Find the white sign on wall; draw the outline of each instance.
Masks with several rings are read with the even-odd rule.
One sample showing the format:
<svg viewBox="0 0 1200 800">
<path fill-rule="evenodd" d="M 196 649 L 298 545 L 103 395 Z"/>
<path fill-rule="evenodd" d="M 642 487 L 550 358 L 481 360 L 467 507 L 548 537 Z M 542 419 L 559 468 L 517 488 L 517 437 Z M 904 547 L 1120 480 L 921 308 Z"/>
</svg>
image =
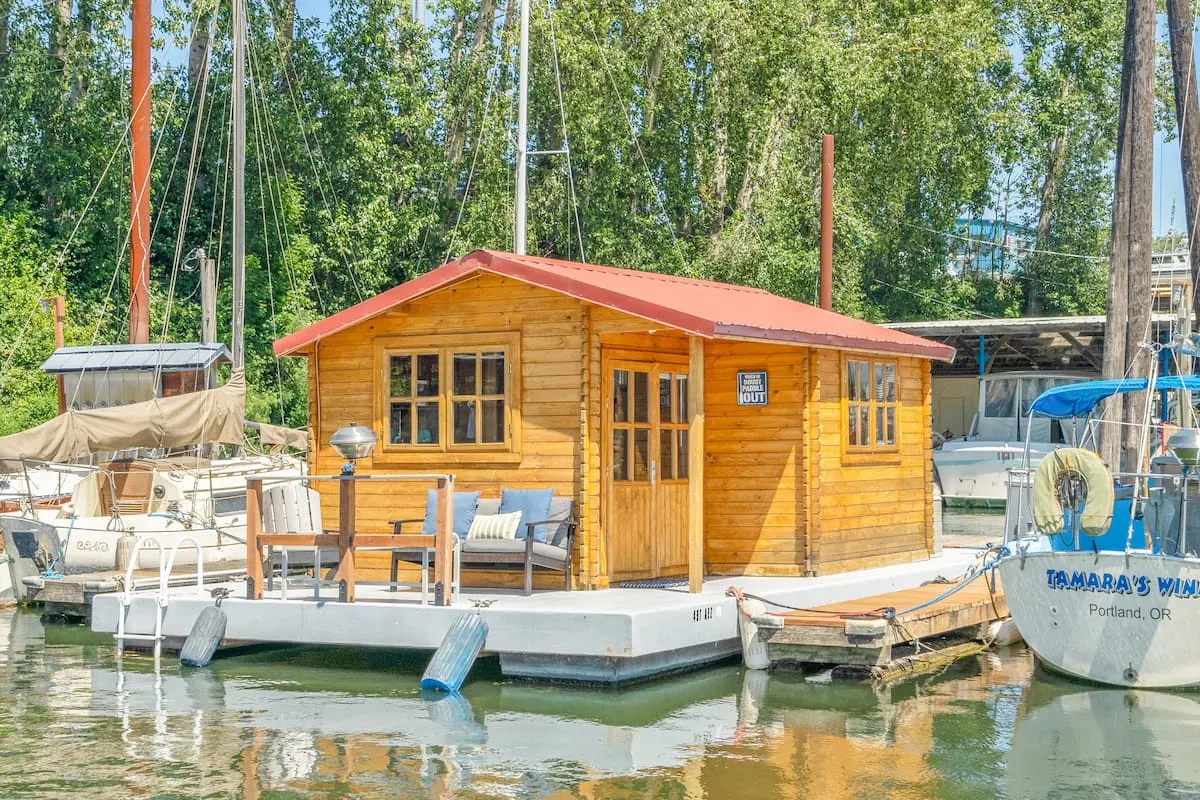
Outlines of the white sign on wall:
<svg viewBox="0 0 1200 800">
<path fill-rule="evenodd" d="M 767 406 L 767 390 L 768 384 L 766 371 L 746 371 L 737 373 L 737 404 L 743 406 Z"/>
</svg>

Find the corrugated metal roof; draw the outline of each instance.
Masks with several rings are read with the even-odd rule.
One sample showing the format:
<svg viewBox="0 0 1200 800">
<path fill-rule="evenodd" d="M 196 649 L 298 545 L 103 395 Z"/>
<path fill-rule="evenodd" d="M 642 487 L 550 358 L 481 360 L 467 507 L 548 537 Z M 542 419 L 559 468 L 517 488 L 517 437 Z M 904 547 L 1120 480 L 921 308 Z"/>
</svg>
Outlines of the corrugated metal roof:
<svg viewBox="0 0 1200 800">
<path fill-rule="evenodd" d="M 274 342 L 276 355 L 289 355 L 320 339 L 382 313 L 395 306 L 431 292 L 479 271 L 505 276 L 706 338 L 732 338 L 903 354 L 945 361 L 953 360 L 954 348 L 781 297 L 760 289 L 640 271 L 487 251 L 476 251 Z"/>
<path fill-rule="evenodd" d="M 54 374 L 88 371 L 115 371 L 159 369 L 165 371 L 200 370 L 219 362 L 232 360 L 228 349 L 221 343 L 168 343 L 162 344 L 79 346 L 58 348 L 41 366 L 44 371 Z"/>
</svg>

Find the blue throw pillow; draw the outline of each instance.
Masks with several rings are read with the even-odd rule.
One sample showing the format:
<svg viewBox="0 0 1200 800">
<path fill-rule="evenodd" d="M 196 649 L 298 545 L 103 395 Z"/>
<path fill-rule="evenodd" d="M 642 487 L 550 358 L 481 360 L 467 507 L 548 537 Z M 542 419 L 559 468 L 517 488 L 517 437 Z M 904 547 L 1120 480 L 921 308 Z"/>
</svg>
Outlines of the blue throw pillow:
<svg viewBox="0 0 1200 800">
<path fill-rule="evenodd" d="M 480 496 L 480 492 L 455 492 L 453 500 L 453 532 L 461 538 L 465 538 L 474 519 L 478 500 Z M 437 503 L 438 493 L 436 489 L 429 489 L 427 495 L 427 502 L 422 531 L 423 535 L 434 535 L 436 531 Z"/>
<path fill-rule="evenodd" d="M 503 489 L 499 513 L 504 514 L 518 511 L 522 513 L 522 522 L 516 538 L 522 539 L 526 538 L 527 530 L 526 523 L 549 519 L 553 489 L 522 490 Z M 536 542 L 546 542 L 552 529 L 558 525 L 542 525 L 535 529 L 534 537 Z"/>
</svg>

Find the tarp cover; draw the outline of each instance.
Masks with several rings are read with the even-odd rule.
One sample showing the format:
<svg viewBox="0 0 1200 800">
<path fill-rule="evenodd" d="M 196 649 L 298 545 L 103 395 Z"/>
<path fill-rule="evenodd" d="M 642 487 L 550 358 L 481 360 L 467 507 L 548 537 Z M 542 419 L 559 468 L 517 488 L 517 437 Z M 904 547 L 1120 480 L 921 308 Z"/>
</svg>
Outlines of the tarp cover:
<svg viewBox="0 0 1200 800">
<path fill-rule="evenodd" d="M 14 469 L 22 459 L 62 463 L 92 454 L 136 448 L 182 448 L 190 445 L 212 443 L 242 444 L 246 384 L 243 373 L 234 373 L 226 384 L 218 388 L 108 408 L 87 410 L 70 410 L 32 429 L 0 438 L 0 467 Z"/>
<path fill-rule="evenodd" d="M 264 447 L 276 447 L 283 446 L 290 447 L 303 452 L 308 452 L 310 446 L 309 441 L 309 433 L 307 429 L 297 429 L 265 423 L 259 423 L 258 428 L 261 442 Z"/>
<path fill-rule="evenodd" d="M 1042 393 L 1030 406 L 1030 413 L 1057 419 L 1086 416 L 1102 401 L 1114 395 L 1148 390 L 1149 380 L 1142 378 L 1123 378 L 1102 380 L 1071 384 L 1054 387 Z M 1157 378 L 1154 389 L 1163 391 L 1182 390 L 1200 392 L 1200 375 L 1183 376 L 1173 375 Z"/>
</svg>

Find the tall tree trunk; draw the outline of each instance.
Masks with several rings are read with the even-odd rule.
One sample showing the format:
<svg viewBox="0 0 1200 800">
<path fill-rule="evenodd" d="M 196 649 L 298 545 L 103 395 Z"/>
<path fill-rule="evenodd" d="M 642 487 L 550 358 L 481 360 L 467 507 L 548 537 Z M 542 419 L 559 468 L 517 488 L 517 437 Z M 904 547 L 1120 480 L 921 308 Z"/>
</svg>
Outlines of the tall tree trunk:
<svg viewBox="0 0 1200 800">
<path fill-rule="evenodd" d="M 199 88 L 200 81 L 209 56 L 209 13 L 195 13 L 194 6 L 207 0 L 196 0 L 193 4 L 193 10 L 191 28 L 189 38 L 188 71 L 188 81 L 189 97 L 194 97 Z"/>
<path fill-rule="evenodd" d="M 0 57 L 6 57 L 9 53 L 9 41 L 10 19 L 13 0 L 0 0 Z"/>
<path fill-rule="evenodd" d="M 735 213 L 739 216 L 740 222 L 744 224 L 751 208 L 755 194 L 764 181 L 777 170 L 784 128 L 783 121 L 784 112 L 781 101 L 772 113 L 756 150 L 752 146 L 754 139 L 749 138 L 747 144 L 747 154 L 741 185 L 736 196 Z"/>
<path fill-rule="evenodd" d="M 1035 237 L 1035 247 L 1039 250 L 1048 249 L 1055 207 L 1065 167 L 1067 149 L 1069 142 L 1069 127 L 1064 127 L 1051 144 L 1047 157 L 1046 170 L 1040 195 L 1038 222 Z M 1039 261 L 1043 256 L 1036 252 L 1029 261 L 1032 266 L 1032 273 L 1027 276 L 1028 284 L 1026 316 L 1040 316 L 1043 309 L 1038 283 Z M 1065 102 L 1070 94 L 1070 79 L 1063 81 L 1059 99 Z"/>
<path fill-rule="evenodd" d="M 1127 0 L 1115 165 L 1111 244 L 1107 294 L 1105 337 L 1102 370 L 1104 378 L 1118 378 L 1123 375 L 1126 363 L 1126 331 L 1128 319 L 1128 279 L 1130 172 L 1132 142 L 1131 129 L 1131 101 L 1134 66 L 1137 49 L 1136 21 L 1138 4 L 1147 0 Z M 1121 430 L 1119 424 L 1124 418 L 1124 395 L 1117 394 L 1105 401 L 1100 430 L 1100 456 L 1111 469 L 1119 469 L 1121 461 Z"/>
<path fill-rule="evenodd" d="M 654 49 L 647 72 L 646 85 L 646 95 L 644 117 L 644 123 L 642 135 L 643 140 L 648 139 L 653 132 L 655 123 L 658 83 L 661 76 L 665 49 L 667 44 L 667 39 L 665 35 L 660 37 Z"/>
<path fill-rule="evenodd" d="M 722 74 L 725 69 L 722 32 L 716 31 L 709 84 L 708 100 L 712 105 L 713 145 L 712 168 L 709 190 L 709 241 L 715 245 L 720 237 L 726 216 L 728 175 L 729 102 Z"/>
<path fill-rule="evenodd" d="M 1187 222 L 1187 229 L 1193 286 L 1200 286 L 1200 130 L 1196 129 L 1200 121 L 1200 103 L 1197 98 L 1197 83 L 1193 58 L 1193 34 L 1194 22 L 1189 0 L 1166 0 L 1172 62 L 1175 105 L 1180 138 L 1180 152 Z M 1193 292 L 1193 315 L 1200 315 L 1200 292 Z"/>
<path fill-rule="evenodd" d="M 88 66 L 88 60 L 85 56 L 90 55 L 94 22 L 94 0 L 78 0 L 77 19 L 77 51 L 81 57 L 76 59 L 75 69 L 72 77 L 71 98 L 72 102 L 76 103 L 82 99 L 88 88 L 86 77 Z"/>
<path fill-rule="evenodd" d="M 51 19 L 51 23 L 48 44 L 48 53 L 50 57 L 58 62 L 58 68 L 62 69 L 65 65 L 71 21 L 72 0 L 45 0 L 45 7 Z"/>
<path fill-rule="evenodd" d="M 1137 49 L 1130 99 L 1131 121 L 1130 133 L 1132 140 L 1130 174 L 1128 281 L 1127 295 L 1129 308 L 1126 338 L 1127 372 L 1138 377 L 1147 375 L 1151 366 L 1151 353 L 1140 345 L 1150 340 L 1150 281 L 1152 246 L 1153 148 L 1155 100 L 1154 93 L 1156 3 L 1151 0 L 1139 0 L 1136 21 Z M 1139 427 L 1143 423 L 1149 398 L 1143 393 L 1134 393 L 1128 396 L 1124 409 L 1126 421 L 1122 462 L 1126 472 L 1141 471 L 1144 465 L 1140 464 L 1142 432 Z"/>
<path fill-rule="evenodd" d="M 466 63 L 466 70 L 474 71 L 479 63 L 486 63 L 485 57 L 490 48 L 495 20 L 495 0 L 481 0 L 480 10 L 476 22 L 472 41 Z M 470 103 L 463 102 L 456 113 L 447 138 L 446 153 L 447 158 L 453 165 L 461 162 L 467 136 L 467 131 L 470 120 L 468 110 Z M 475 82 L 468 80 L 462 84 L 471 87 Z"/>
</svg>

